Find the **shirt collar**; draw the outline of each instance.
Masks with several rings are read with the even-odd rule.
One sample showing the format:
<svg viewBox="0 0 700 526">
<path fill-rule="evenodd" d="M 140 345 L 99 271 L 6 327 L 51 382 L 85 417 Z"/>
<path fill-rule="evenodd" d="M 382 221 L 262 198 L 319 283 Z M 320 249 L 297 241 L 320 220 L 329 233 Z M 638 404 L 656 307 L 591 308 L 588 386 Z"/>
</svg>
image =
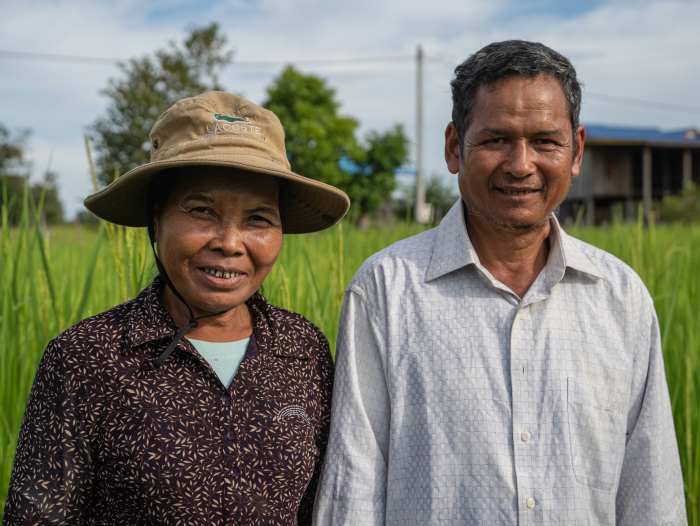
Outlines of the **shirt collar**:
<svg viewBox="0 0 700 526">
<path fill-rule="evenodd" d="M 460 198 L 443 219 L 438 227 L 433 253 L 425 281 L 429 282 L 456 270 L 469 265 L 474 265 L 481 268 L 478 256 L 469 238 L 464 217 L 464 208 Z M 599 270 L 583 252 L 574 239 L 563 230 L 554 216 L 551 221 L 552 228 L 550 235 L 550 256 L 546 266 L 547 280 L 552 285 L 561 279 L 568 268 L 584 273 L 594 278 L 605 279 Z"/>
<path fill-rule="evenodd" d="M 159 293 L 165 282 L 161 276 L 156 276 L 151 285 L 145 289 L 133 300 L 124 338 L 123 353 L 127 353 L 133 348 L 148 342 L 173 338 L 179 329 L 173 319 L 160 302 Z M 262 355 L 271 354 L 279 356 L 299 358 L 305 359 L 309 358 L 307 346 L 299 343 L 293 338 L 287 339 L 283 336 L 293 331 L 283 311 L 269 304 L 262 294 L 257 292 L 245 302 L 251 309 L 254 321 L 254 338 L 256 350 Z M 177 346 L 188 350 L 191 345 L 184 338 Z"/>
<path fill-rule="evenodd" d="M 160 340 L 173 337 L 179 330 L 172 318 L 159 301 L 159 293 L 164 283 L 162 277 L 156 276 L 151 285 L 145 289 L 133 300 L 125 333 L 123 352 L 127 353 L 133 348 L 148 342 Z"/>
</svg>

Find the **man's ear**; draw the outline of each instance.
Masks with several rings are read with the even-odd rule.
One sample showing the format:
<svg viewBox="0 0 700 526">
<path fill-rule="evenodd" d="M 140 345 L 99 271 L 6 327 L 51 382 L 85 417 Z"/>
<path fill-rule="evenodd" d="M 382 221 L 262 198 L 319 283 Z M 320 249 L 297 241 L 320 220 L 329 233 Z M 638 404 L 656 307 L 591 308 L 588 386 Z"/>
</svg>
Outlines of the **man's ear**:
<svg viewBox="0 0 700 526">
<path fill-rule="evenodd" d="M 573 178 L 579 176 L 586 135 L 586 131 L 584 125 L 579 125 L 576 134 L 574 138 L 576 148 L 576 152 L 572 160 L 571 171 L 571 177 Z"/>
<path fill-rule="evenodd" d="M 458 134 L 453 122 L 450 122 L 445 131 L 445 158 L 448 169 L 452 174 L 457 174 L 459 171 L 461 156 L 460 142 Z"/>
</svg>

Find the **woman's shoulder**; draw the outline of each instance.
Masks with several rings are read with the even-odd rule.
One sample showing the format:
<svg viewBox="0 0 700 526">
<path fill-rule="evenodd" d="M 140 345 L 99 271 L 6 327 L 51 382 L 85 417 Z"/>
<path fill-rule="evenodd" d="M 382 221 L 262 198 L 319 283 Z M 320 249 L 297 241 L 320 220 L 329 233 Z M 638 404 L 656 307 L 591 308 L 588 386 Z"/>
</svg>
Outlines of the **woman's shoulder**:
<svg viewBox="0 0 700 526">
<path fill-rule="evenodd" d="M 115 306 L 105 311 L 87 318 L 70 327 L 57 336 L 50 344 L 51 347 L 67 352 L 74 356 L 81 355 L 88 355 L 92 358 L 103 357 L 107 354 L 120 351 L 131 333 L 143 330 L 144 320 L 150 317 L 154 292 L 152 285 L 142 291 L 136 298 Z"/>
<path fill-rule="evenodd" d="M 65 330 L 54 339 L 51 343 L 63 346 L 68 345 L 74 350 L 87 346 L 94 348 L 100 344 L 122 338 L 125 330 L 130 320 L 131 313 L 136 300 L 132 299 L 101 313 L 88 317 Z"/>
<path fill-rule="evenodd" d="M 270 309 L 274 312 L 279 321 L 287 325 L 290 329 L 310 336 L 314 338 L 321 338 L 325 340 L 325 336 L 321 330 L 314 324 L 301 314 L 276 306 L 270 304 Z"/>
<path fill-rule="evenodd" d="M 257 307 L 263 311 L 268 322 L 278 337 L 295 341 L 311 348 L 324 348 L 328 346 L 328 342 L 326 337 L 322 331 L 314 324 L 301 314 L 269 303 L 260 293 L 256 293 L 253 299 Z"/>
</svg>

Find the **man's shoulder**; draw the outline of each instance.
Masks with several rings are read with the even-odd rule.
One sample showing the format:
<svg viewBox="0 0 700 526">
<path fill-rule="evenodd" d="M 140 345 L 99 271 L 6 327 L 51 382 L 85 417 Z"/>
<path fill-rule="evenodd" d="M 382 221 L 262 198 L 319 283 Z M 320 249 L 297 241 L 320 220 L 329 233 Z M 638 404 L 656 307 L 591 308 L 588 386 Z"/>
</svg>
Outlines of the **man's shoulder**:
<svg viewBox="0 0 700 526">
<path fill-rule="evenodd" d="M 595 267 L 603 276 L 606 287 L 615 290 L 620 294 L 628 295 L 629 294 L 647 299 L 651 299 L 644 282 L 634 269 L 619 258 L 608 252 L 576 238 L 569 236 L 569 238 L 582 253 Z"/>
<path fill-rule="evenodd" d="M 383 284 L 396 279 L 424 281 L 433 254 L 437 233 L 437 228 L 432 229 L 399 241 L 376 253 L 365 261 L 355 275 L 348 286 L 347 290 L 363 290 L 367 288 Z"/>
</svg>

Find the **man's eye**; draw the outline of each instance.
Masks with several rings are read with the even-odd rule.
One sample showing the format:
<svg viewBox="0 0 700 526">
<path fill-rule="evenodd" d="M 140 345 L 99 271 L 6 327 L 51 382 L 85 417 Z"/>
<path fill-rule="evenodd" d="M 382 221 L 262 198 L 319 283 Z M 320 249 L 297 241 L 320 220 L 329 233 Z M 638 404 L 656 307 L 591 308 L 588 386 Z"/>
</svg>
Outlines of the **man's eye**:
<svg viewBox="0 0 700 526">
<path fill-rule="evenodd" d="M 206 207 L 196 207 L 192 209 L 191 210 L 191 211 L 199 213 L 206 213 L 208 212 L 208 208 Z"/>
<path fill-rule="evenodd" d="M 487 140 L 486 142 L 489 144 L 501 144 L 506 141 L 504 140 L 506 139 L 502 138 L 498 137 L 500 138 L 492 138 Z"/>
</svg>

